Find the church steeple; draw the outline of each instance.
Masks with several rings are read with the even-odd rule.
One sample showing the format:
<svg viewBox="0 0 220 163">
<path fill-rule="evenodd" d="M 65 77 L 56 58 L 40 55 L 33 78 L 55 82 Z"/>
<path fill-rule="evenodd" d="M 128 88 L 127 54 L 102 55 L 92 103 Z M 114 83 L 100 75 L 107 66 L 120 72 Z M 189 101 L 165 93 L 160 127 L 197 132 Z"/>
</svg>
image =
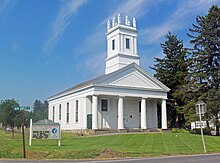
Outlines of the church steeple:
<svg viewBox="0 0 220 163">
<path fill-rule="evenodd" d="M 117 23 L 115 17 L 112 18 L 112 24 L 109 19 L 107 22 L 107 34 L 106 32 L 107 38 L 107 54 L 106 63 L 105 74 L 107 74 L 115 71 L 125 66 L 134 62 L 139 65 L 139 57 L 137 53 L 137 35 L 136 24 L 136 20 L 137 19 L 133 18 L 132 26 L 129 19 L 127 15 L 125 18 L 125 22 L 124 24 L 122 23 L 120 13 L 117 18 Z"/>
</svg>

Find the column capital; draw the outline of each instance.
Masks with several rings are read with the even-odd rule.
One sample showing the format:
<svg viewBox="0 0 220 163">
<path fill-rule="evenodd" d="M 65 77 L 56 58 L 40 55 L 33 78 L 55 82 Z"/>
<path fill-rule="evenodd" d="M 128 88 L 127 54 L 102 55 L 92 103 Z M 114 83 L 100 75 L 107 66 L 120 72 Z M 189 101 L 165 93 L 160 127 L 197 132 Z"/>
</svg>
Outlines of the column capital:
<svg viewBox="0 0 220 163">
<path fill-rule="evenodd" d="M 99 96 L 101 94 L 92 94 L 92 96 Z"/>
</svg>

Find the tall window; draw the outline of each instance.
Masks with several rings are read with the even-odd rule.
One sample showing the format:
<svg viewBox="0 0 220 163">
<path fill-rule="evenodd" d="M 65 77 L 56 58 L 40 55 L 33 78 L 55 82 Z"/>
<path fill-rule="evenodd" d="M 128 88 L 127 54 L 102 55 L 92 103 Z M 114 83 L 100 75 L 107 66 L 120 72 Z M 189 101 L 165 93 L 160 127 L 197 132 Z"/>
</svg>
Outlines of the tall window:
<svg viewBox="0 0 220 163">
<path fill-rule="evenodd" d="M 126 38 L 126 49 L 130 49 L 130 39 Z"/>
<path fill-rule="evenodd" d="M 139 112 L 141 112 L 141 101 L 139 101 Z"/>
<path fill-rule="evenodd" d="M 66 117 L 67 115 L 66 122 L 69 123 L 69 101 L 67 104 L 67 114 Z"/>
<path fill-rule="evenodd" d="M 108 111 L 108 100 L 106 99 L 101 99 L 101 111 Z"/>
<path fill-rule="evenodd" d="M 115 40 L 112 40 L 112 50 L 115 50 Z"/>
<path fill-rule="evenodd" d="M 55 118 L 55 106 L 53 106 L 53 108 L 52 119 L 54 122 Z"/>
<path fill-rule="evenodd" d="M 59 120 L 61 120 L 61 103 L 59 106 Z"/>
<path fill-rule="evenodd" d="M 78 122 L 78 116 L 79 104 L 78 100 L 76 100 L 76 104 L 75 117 L 75 122 Z"/>
</svg>

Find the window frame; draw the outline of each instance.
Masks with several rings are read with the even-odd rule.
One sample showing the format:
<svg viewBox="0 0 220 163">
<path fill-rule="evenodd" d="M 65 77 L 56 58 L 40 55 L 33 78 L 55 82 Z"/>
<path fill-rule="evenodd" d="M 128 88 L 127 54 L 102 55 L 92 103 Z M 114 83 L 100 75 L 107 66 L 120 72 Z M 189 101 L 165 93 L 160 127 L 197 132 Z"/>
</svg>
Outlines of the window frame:
<svg viewBox="0 0 220 163">
<path fill-rule="evenodd" d="M 125 38 L 125 47 L 126 49 L 130 49 L 130 38 Z"/>
<path fill-rule="evenodd" d="M 115 39 L 112 39 L 112 50 L 115 50 Z"/>
<path fill-rule="evenodd" d="M 67 106 L 66 119 L 66 123 L 69 123 L 69 102 L 67 102 Z"/>
<path fill-rule="evenodd" d="M 139 109 L 139 113 L 141 113 L 141 102 L 140 100 L 138 105 Z"/>
<path fill-rule="evenodd" d="M 78 123 L 79 121 L 79 100 L 76 100 L 75 103 L 75 123 Z"/>
<path fill-rule="evenodd" d="M 61 122 L 61 114 L 62 116 L 61 111 L 62 108 L 60 103 L 59 106 L 59 119 Z"/>
<path fill-rule="evenodd" d="M 52 111 L 52 120 L 55 121 L 55 106 L 53 106 Z"/>
<path fill-rule="evenodd" d="M 101 112 L 109 112 L 109 99 L 105 98 L 101 98 L 100 101 L 100 108 Z M 107 102 L 107 110 L 103 110 L 102 103 L 103 100 L 106 100 Z"/>
</svg>

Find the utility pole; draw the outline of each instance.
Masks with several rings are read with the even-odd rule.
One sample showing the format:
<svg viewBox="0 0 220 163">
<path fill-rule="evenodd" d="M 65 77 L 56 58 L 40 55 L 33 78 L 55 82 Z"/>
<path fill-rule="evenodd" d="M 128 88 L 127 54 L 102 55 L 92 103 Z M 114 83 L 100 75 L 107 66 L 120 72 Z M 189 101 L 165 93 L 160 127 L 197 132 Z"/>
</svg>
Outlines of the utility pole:
<svg viewBox="0 0 220 163">
<path fill-rule="evenodd" d="M 23 145 L 23 158 L 26 158 L 26 154 L 25 141 L 25 135 L 24 131 L 25 119 L 24 110 L 22 110 L 22 131 Z"/>
<path fill-rule="evenodd" d="M 22 115 L 21 117 L 22 119 L 22 133 L 23 147 L 23 158 L 26 158 L 26 154 L 25 139 L 25 134 L 24 130 L 25 120 L 25 110 L 30 110 L 30 106 L 21 106 L 19 107 L 15 107 L 14 110 L 17 111 L 21 111 Z"/>
</svg>

